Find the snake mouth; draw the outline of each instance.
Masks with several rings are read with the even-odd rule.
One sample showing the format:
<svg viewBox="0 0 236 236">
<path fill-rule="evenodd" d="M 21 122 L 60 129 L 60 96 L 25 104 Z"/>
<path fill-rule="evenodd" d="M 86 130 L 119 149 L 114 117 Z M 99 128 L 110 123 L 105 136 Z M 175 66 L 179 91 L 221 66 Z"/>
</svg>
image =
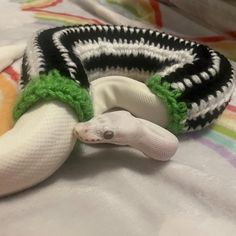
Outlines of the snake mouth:
<svg viewBox="0 0 236 236">
<path fill-rule="evenodd" d="M 100 138 L 96 135 L 93 133 L 92 135 L 87 128 L 85 128 L 83 124 L 80 123 L 76 125 L 73 131 L 74 135 L 81 141 L 85 143 L 91 143 L 91 144 L 96 142 L 97 143 L 102 142 L 102 138 Z"/>
</svg>

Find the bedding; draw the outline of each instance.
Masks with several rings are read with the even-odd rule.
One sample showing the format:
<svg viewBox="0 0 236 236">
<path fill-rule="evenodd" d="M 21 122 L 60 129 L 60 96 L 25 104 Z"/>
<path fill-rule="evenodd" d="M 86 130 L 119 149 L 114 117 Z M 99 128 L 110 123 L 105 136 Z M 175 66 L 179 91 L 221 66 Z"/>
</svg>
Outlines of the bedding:
<svg viewBox="0 0 236 236">
<path fill-rule="evenodd" d="M 145 235 L 211 235 L 234 235 L 236 231 L 235 225 L 236 213 L 236 147 L 236 96 L 234 92 L 230 103 L 217 121 L 210 127 L 201 131 L 179 136 L 180 146 L 173 159 L 167 163 L 156 162 L 145 158 L 140 152 L 127 147 L 121 147 L 106 145 L 77 145 L 65 164 L 51 177 L 40 185 L 21 193 L 0 200 L 1 235 Z M 0 66 L 2 70 L 0 77 L 0 135 L 4 134 L 13 126 L 12 115 L 12 108 L 16 100 L 20 86 L 19 82 L 21 58 L 17 59 L 17 50 L 22 47 L 35 31 L 39 29 L 55 26 L 75 24 L 89 24 L 108 23 L 129 25 L 150 28 L 155 28 L 202 43 L 206 44 L 222 53 L 230 59 L 233 65 L 236 58 L 236 50 L 235 30 L 229 22 L 235 21 L 234 6 L 230 1 L 219 1 L 219 7 L 223 6 L 228 14 L 224 25 L 215 23 L 214 19 L 209 22 L 195 14 L 191 14 L 191 7 L 201 7 L 202 1 L 191 1 L 199 6 L 189 6 L 178 1 L 159 1 L 85 0 L 64 1 L 58 0 L 14 1 L 2 0 L 0 14 Z M 16 61 L 11 61 L 13 51 Z M 208 5 L 208 11 L 215 11 Z M 220 17 L 224 17 L 226 13 L 222 12 Z"/>
</svg>

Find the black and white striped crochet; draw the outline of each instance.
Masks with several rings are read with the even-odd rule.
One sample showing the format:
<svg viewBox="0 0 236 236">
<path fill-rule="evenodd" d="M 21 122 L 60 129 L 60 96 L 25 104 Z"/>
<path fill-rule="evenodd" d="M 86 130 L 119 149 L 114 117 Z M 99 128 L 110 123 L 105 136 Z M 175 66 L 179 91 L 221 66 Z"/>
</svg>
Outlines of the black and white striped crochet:
<svg viewBox="0 0 236 236">
<path fill-rule="evenodd" d="M 161 97 L 168 107 L 171 116 L 172 116 L 169 128 L 176 133 L 190 131 L 200 129 L 212 123 L 222 112 L 228 103 L 233 91 L 233 71 L 229 62 L 224 56 L 205 46 L 164 33 L 153 30 L 124 26 L 102 25 L 79 25 L 77 26 L 59 27 L 45 30 L 37 33 L 28 44 L 23 60 L 21 85 L 26 89 L 32 76 L 39 75 L 46 75 L 52 71 L 57 69 L 61 76 L 65 76 L 75 82 L 78 87 L 83 87 L 89 90 L 89 85 L 91 81 L 100 77 L 110 75 L 120 75 L 127 76 L 146 83 L 152 92 Z M 19 100 L 15 110 L 19 112 L 24 107 Z"/>
</svg>

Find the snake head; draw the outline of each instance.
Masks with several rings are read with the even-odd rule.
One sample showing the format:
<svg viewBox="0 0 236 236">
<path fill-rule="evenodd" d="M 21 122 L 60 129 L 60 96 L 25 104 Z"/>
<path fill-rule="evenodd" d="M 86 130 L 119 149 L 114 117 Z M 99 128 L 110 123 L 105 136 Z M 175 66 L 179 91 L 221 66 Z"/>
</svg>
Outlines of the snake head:
<svg viewBox="0 0 236 236">
<path fill-rule="evenodd" d="M 74 130 L 75 135 L 82 141 L 86 143 L 111 143 L 121 145 L 128 145 L 132 136 L 133 139 L 137 133 L 138 126 L 137 122 L 134 118 L 129 112 L 125 111 L 114 111 L 116 112 L 105 113 L 101 115 L 97 116 L 93 118 L 87 122 L 82 122 L 77 124 Z"/>
</svg>

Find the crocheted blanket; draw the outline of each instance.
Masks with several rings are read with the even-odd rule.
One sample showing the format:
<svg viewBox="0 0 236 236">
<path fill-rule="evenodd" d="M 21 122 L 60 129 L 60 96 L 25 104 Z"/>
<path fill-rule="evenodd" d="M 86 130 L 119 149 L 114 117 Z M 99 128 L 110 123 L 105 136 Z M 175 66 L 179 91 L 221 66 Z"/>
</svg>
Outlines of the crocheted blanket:
<svg viewBox="0 0 236 236">
<path fill-rule="evenodd" d="M 236 92 L 231 101 L 222 115 L 211 127 L 198 133 L 188 134 L 180 137 L 180 148 L 173 160 L 169 163 L 164 165 L 146 161 L 139 158 L 140 154 L 127 148 L 98 148 L 83 146 L 81 151 L 75 150 L 72 156 L 59 172 L 43 184 L 45 189 L 38 187 L 24 195 L 14 196 L 0 204 L 0 220 L 2 224 L 1 231 L 3 235 L 13 235 L 16 231 L 23 235 L 42 235 L 47 231 L 52 235 L 64 232 L 73 234 L 92 235 L 108 234 L 115 235 L 157 235 L 168 235 L 168 230 L 186 232 L 186 225 L 189 225 L 191 232 L 199 232 L 202 236 L 205 229 L 209 230 L 209 235 L 234 235 L 233 231 L 236 217 L 236 170 Z M 0 14 L 0 120 L 0 135 L 5 133 L 13 126 L 12 113 L 12 108 L 18 95 L 21 58 L 13 63 L 12 60 L 20 44 L 25 43 L 36 30 L 47 27 L 74 24 L 86 24 L 109 23 L 155 28 L 205 44 L 219 51 L 232 61 L 236 60 L 236 34 L 231 24 L 236 21 L 234 3 L 221 1 L 217 4 L 212 0 L 203 6 L 202 1 L 190 1 L 164 0 L 160 1 L 134 0 L 76 0 L 72 1 L 52 0 L 12 1 L 2 0 Z M 7 45 L 16 46 L 11 53 L 4 47 Z M 48 224 L 48 229 L 41 229 L 46 220 Z M 59 224 L 61 220 L 61 214 L 66 224 Z M 204 11 L 208 18 L 198 14 Z M 78 221 L 71 218 L 72 213 Z M 213 10 L 210 2 L 214 2 Z M 82 222 L 79 228 L 77 222 Z M 204 216 L 205 222 L 200 221 Z M 79 153 L 81 159 L 77 159 Z M 198 229 L 194 222 L 198 224 Z"/>
</svg>

